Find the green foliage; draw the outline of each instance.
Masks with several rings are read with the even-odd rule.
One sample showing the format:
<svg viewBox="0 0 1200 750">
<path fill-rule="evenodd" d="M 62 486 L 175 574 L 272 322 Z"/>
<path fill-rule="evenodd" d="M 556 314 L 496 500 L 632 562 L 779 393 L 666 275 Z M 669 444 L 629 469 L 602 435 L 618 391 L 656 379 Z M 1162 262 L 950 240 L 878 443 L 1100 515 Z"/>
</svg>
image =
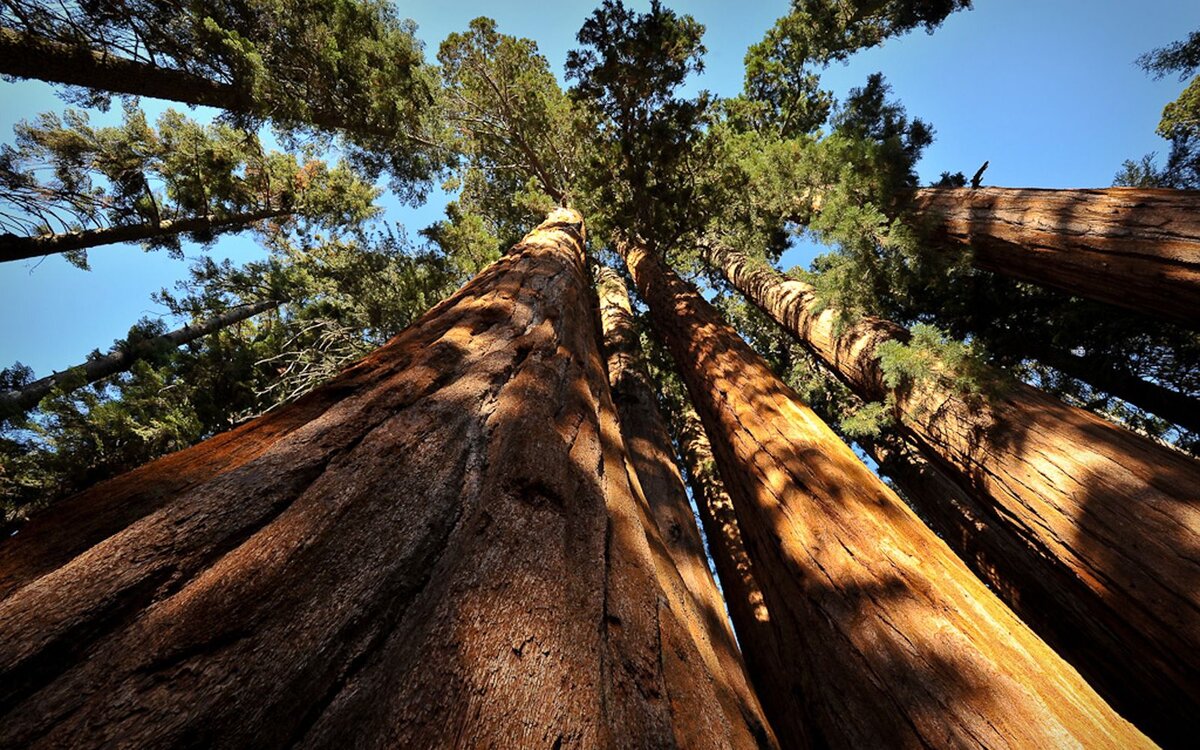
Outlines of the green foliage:
<svg viewBox="0 0 1200 750">
<path fill-rule="evenodd" d="M 268 118 L 285 131 L 336 130 L 346 134 L 357 163 L 370 171 L 387 167 L 396 179 L 394 186 L 405 198 L 421 198 L 421 184 L 441 168 L 446 155 L 432 139 L 437 127 L 433 103 L 437 83 L 433 72 L 425 65 L 412 23 L 400 20 L 392 4 L 378 0 L 200 0 L 188 4 L 163 3 L 152 0 L 99 0 L 95 2 L 51 2 L 47 0 L 10 0 L 0 7 L 0 24 L 38 36 L 142 62 L 157 68 L 181 71 L 233 88 L 236 105 L 230 116 L 243 126 Z M 102 92 L 88 91 L 74 97 L 89 106 L 105 105 L 109 97 Z M 180 91 L 180 101 L 188 101 L 187 91 Z"/>
<path fill-rule="evenodd" d="M 493 19 L 476 18 L 465 33 L 451 34 L 442 44 L 438 53 L 443 83 L 444 112 L 454 136 L 455 151 L 460 155 L 460 179 L 467 193 L 466 202 L 475 205 L 496 204 L 486 193 L 511 195 L 525 190 L 528 180 L 536 184 L 535 190 L 552 199 L 555 204 L 568 205 L 578 159 L 578 139 L 570 137 L 576 125 L 572 107 L 533 41 L 499 34 Z M 531 210 L 541 209 L 546 203 L 538 200 Z"/>
<path fill-rule="evenodd" d="M 121 126 L 93 128 L 85 111 L 69 110 L 61 117 L 52 113 L 40 115 L 35 122 L 16 125 L 16 145 L 0 147 L 0 229 L 29 236 L 103 228 L 143 225 L 209 215 L 218 220 L 263 212 L 280 212 L 271 222 L 252 225 L 265 231 L 289 230 L 307 233 L 317 229 L 340 234 L 351 231 L 376 214 L 377 189 L 345 163 L 332 167 L 317 159 L 311 147 L 296 155 L 265 151 L 256 135 L 223 124 L 202 125 L 170 109 L 151 127 L 142 111 L 128 105 Z M 182 238 L 205 244 L 216 238 L 212 232 L 190 232 L 186 237 L 166 233 L 143 242 L 147 249 L 163 248 L 180 257 Z M 86 253 L 80 251 L 72 258 L 86 267 Z"/>
<path fill-rule="evenodd" d="M 193 387 L 172 374 L 169 367 L 156 367 L 146 362 L 138 362 L 131 372 L 111 384 L 79 389 L 68 395 L 59 392 L 46 398 L 38 415 L 0 434 L 0 500 L 6 525 L 58 497 L 72 493 L 103 479 L 134 468 L 161 455 L 187 446 L 202 437 L 202 426 L 187 398 Z"/>
<path fill-rule="evenodd" d="M 577 37 L 582 47 L 567 54 L 566 77 L 575 83 L 570 95 L 586 114 L 593 146 L 584 182 L 591 199 L 585 205 L 595 236 L 607 237 L 614 230 L 637 237 L 663 250 L 674 245 L 685 233 L 699 228 L 709 204 L 697 181 L 697 171 L 705 159 L 697 153 L 710 108 L 710 97 L 704 92 L 689 100 L 674 94 L 690 74 L 703 71 L 703 26 L 689 16 L 674 13 L 653 0 L 649 12 L 638 15 L 617 0 L 605 0 L 583 25 Z"/>
<path fill-rule="evenodd" d="M 985 387 L 995 385 L 988 381 L 980 358 L 970 345 L 953 339 L 935 326 L 919 322 L 910 328 L 911 338 L 906 342 L 894 340 L 882 342 L 876 349 L 885 382 L 889 388 L 911 388 L 925 382 L 932 382 L 960 393 L 980 393 Z"/>
<path fill-rule="evenodd" d="M 1200 68 L 1200 31 L 1190 33 L 1187 39 L 1150 52 L 1140 57 L 1137 63 L 1158 79 L 1172 72 L 1178 74 L 1181 81 L 1194 76 L 1179 97 L 1165 106 L 1156 132 L 1170 142 L 1170 151 L 1163 167 L 1157 166 L 1154 153 L 1136 161 L 1126 160 L 1113 184 L 1140 187 L 1165 187 L 1179 189 L 1200 189 L 1200 76 L 1195 75 Z"/>
</svg>

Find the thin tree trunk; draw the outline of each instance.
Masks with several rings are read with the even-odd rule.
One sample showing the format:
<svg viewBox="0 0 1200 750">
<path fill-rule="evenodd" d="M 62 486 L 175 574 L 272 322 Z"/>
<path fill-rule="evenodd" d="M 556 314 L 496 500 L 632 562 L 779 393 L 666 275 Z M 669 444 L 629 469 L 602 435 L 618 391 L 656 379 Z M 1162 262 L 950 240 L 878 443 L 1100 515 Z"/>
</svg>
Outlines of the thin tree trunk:
<svg viewBox="0 0 1200 750">
<path fill-rule="evenodd" d="M 613 269 L 599 265 L 596 276 L 608 377 L 624 443 L 655 523 L 701 619 L 691 624 L 694 639 L 709 643 L 720 664 L 713 672 L 723 679 L 716 687 L 726 710 L 741 713 L 774 745 L 774 734 L 770 730 L 745 672 L 745 668 L 726 615 L 724 601 L 708 566 L 702 540 L 675 457 L 669 433 L 658 407 L 654 388 L 647 372 L 625 282 Z"/>
<path fill-rule="evenodd" d="M 0 73 L 12 76 L 87 87 L 92 89 L 214 107 L 243 112 L 251 109 L 250 102 L 235 87 L 183 72 L 121 57 L 80 45 L 67 44 L 29 33 L 7 28 L 0 28 Z"/>
<path fill-rule="evenodd" d="M 119 373 L 128 371 L 138 361 L 157 351 L 167 348 L 175 348 L 279 306 L 282 302 L 275 300 L 266 300 L 237 306 L 217 315 L 135 344 L 127 349 L 120 349 L 35 381 L 19 389 L 0 392 L 0 418 L 23 413 L 34 407 L 57 387 L 66 387 L 69 392 Z"/>
<path fill-rule="evenodd" d="M 990 517 L 1024 552 L 1000 573 L 1015 584 L 1030 577 L 1043 576 L 1056 587 L 1057 613 L 1078 625 L 1072 639 L 1059 647 L 1072 662 L 1081 666 L 1099 651 L 1107 656 L 1088 667 L 1095 683 L 1116 706 L 1165 743 L 1190 734 L 1200 704 L 1200 463 L 1020 383 L 1013 383 L 997 394 L 969 396 L 933 383 L 888 390 L 876 353 L 879 343 L 906 339 L 907 331 L 889 322 L 869 317 L 852 326 L 838 326 L 836 309 L 820 310 L 813 288 L 724 248 L 709 248 L 709 260 L 748 298 L 819 357 L 863 400 L 879 402 L 891 394 L 904 431 L 986 507 Z"/>
<path fill-rule="evenodd" d="M 950 189 L 932 188 L 916 190 L 910 205 L 935 242 L 955 253 L 970 245 L 974 265 L 985 270 L 1174 321 L 1193 328 L 1200 327 L 1200 191 L 1136 188 L 1056 190 L 1013 188 Z"/>
<path fill-rule="evenodd" d="M 137 96 L 142 96 L 194 105 L 210 106 L 232 112 L 271 118 L 270 105 L 255 101 L 244 89 L 182 71 L 126 58 L 82 45 L 72 45 L 14 29 L 0 27 L 0 74 L 61 84 L 81 86 L 100 91 Z M 346 118 L 337 112 L 319 108 L 311 111 L 309 117 L 313 125 L 329 130 L 347 130 Z M 425 146 L 434 145 L 416 135 L 375 128 L 359 134 L 389 138 L 400 136 Z M 315 108 L 320 103 L 308 102 Z"/>
<path fill-rule="evenodd" d="M 719 475 L 711 447 L 699 417 L 689 404 L 670 414 L 671 431 L 677 441 L 690 488 L 704 528 L 710 550 L 739 640 L 742 654 L 770 715 L 775 717 L 777 734 L 782 738 L 784 748 L 798 748 L 810 746 L 803 697 L 777 681 L 778 665 L 787 663 L 772 628 L 771 618 L 738 524 L 732 501 Z"/>
<path fill-rule="evenodd" d="M 198 216 L 158 222 L 26 237 L 10 234 L 0 234 L 0 262 L 19 260 L 90 248 L 109 244 L 135 242 L 181 234 L 186 232 L 221 231 L 291 214 L 290 210 L 268 209 L 221 217 L 212 215 Z"/>
<path fill-rule="evenodd" d="M 1131 374 L 1117 370 L 1098 357 L 1083 356 L 1030 342 L 1027 347 L 1029 354 L 1035 359 L 1046 365 L 1157 416 L 1171 423 L 1192 431 L 1200 432 L 1200 401 L 1196 398 Z"/>
<path fill-rule="evenodd" d="M 833 747 L 1013 746 L 1018 747 L 1148 747 L 1149 741 L 1114 713 L 1070 667 L 1013 615 L 919 519 L 797 397 L 696 292 L 640 247 L 621 247 L 657 332 L 669 347 L 712 443 L 785 660 L 775 667 L 772 681 L 799 694 L 816 743 Z"/>
<path fill-rule="evenodd" d="M 29 568 L 18 555 L 3 556 L 4 595 L 0 604 L 0 746 L 477 747 L 755 747 L 755 737 L 743 718 L 721 709 L 703 648 L 687 630 L 692 617 L 681 581 L 630 475 L 599 352 L 578 214 L 553 215 L 507 255 L 382 348 L 305 398 L 231 433 L 237 439 L 209 441 L 89 490 L 69 502 L 82 509 L 122 493 L 140 503 L 144 514 L 74 555 Z M 26 551 L 58 547 L 61 522 L 48 518 L 11 539 Z M 185 487 L 163 473 L 191 465 L 193 476 Z M 259 430 L 255 451 L 238 451 Z"/>
</svg>

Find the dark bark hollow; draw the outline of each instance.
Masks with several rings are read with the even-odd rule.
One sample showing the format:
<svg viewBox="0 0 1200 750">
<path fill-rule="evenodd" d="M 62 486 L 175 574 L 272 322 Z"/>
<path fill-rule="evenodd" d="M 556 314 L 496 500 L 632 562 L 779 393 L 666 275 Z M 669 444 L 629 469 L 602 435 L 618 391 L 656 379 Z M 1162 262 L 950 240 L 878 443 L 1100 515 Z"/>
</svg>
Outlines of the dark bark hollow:
<svg viewBox="0 0 1200 750">
<path fill-rule="evenodd" d="M 1018 747 L 1149 747 L 1151 743 L 1110 709 L 1076 672 L 1025 626 L 795 395 L 693 289 L 640 247 L 622 248 L 640 294 L 650 308 L 653 326 L 671 351 L 713 446 L 784 659 L 767 675 L 754 675 L 765 706 L 772 708 L 771 689 L 799 694 L 814 742 L 833 747 L 1013 746 Z"/>
<path fill-rule="evenodd" d="M 142 342 L 130 348 L 111 352 L 101 357 L 87 361 L 65 371 L 39 379 L 19 389 L 0 392 L 0 418 L 26 412 L 35 406 L 56 388 L 72 382 L 72 373 L 78 372 L 83 376 L 75 387 L 79 388 L 131 369 L 135 363 L 163 346 L 175 348 L 279 306 L 281 302 L 272 299 L 237 306 L 219 314 Z"/>
<path fill-rule="evenodd" d="M 1009 581 L 996 589 L 1121 711 L 1162 743 L 1184 742 L 1194 734 L 1195 717 L 1200 714 L 1200 463 L 1028 386 L 1013 383 L 994 396 L 969 396 L 932 382 L 888 391 L 875 349 L 883 341 L 906 338 L 907 331 L 885 320 L 867 318 L 852 326 L 838 327 L 835 309 L 820 310 L 813 288 L 728 249 L 709 248 L 709 259 L 741 292 L 827 364 L 858 396 L 873 402 L 893 394 L 903 432 L 974 498 L 972 511 L 957 505 L 927 516 L 967 559 L 975 554 L 954 541 L 976 526 L 972 513 L 986 520 L 988 530 L 969 544 L 988 547 L 996 568 L 989 574 Z M 1055 595 L 1042 601 L 1051 611 L 1036 611 L 1018 595 L 1023 582 L 1035 579 L 1053 588 Z"/>
<path fill-rule="evenodd" d="M 690 634 L 691 603 L 629 471 L 599 352 L 578 214 L 553 215 L 507 255 L 386 345 L 314 393 L 241 428 L 86 491 L 3 544 L 0 561 L 0 746 L 478 747 L 754 747 L 760 738 L 742 716 L 723 710 L 709 665 L 716 661 Z"/>
<path fill-rule="evenodd" d="M 719 662 L 712 671 L 719 677 L 718 694 L 726 708 L 743 714 L 770 736 L 759 702 L 750 684 L 725 611 L 724 600 L 709 569 L 702 540 L 687 495 L 666 424 L 658 408 L 654 387 L 649 378 L 624 279 L 609 267 L 599 265 L 596 276 L 607 371 L 624 443 L 656 526 L 701 618 L 691 624 L 694 639 L 709 643 Z"/>
<path fill-rule="evenodd" d="M 1194 328 L 1200 326 L 1200 191 L 1130 188 L 1056 190 L 1015 188 L 943 189 L 933 188 L 916 190 L 910 205 L 932 240 L 954 253 L 971 246 L 975 267 L 1174 321 Z"/>
</svg>

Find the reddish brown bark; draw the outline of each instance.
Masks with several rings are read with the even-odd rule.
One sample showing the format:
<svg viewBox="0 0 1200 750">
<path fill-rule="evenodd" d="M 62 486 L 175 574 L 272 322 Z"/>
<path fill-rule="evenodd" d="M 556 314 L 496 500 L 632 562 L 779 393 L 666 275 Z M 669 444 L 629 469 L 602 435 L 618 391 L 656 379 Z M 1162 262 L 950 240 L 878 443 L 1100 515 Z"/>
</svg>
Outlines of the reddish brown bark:
<svg viewBox="0 0 1200 750">
<path fill-rule="evenodd" d="M 678 443 L 681 457 L 721 583 L 743 654 L 752 676 L 768 676 L 786 661 L 771 626 L 771 618 L 738 525 L 732 501 L 719 475 L 711 447 L 699 417 L 688 404 L 670 415 L 671 430 Z M 768 679 L 761 693 L 769 713 L 777 721 L 777 731 L 785 746 L 791 748 L 807 747 L 811 743 L 805 720 L 805 706 L 800 694 L 789 691 L 778 691 Z"/>
<path fill-rule="evenodd" d="M 1053 614 L 1028 613 L 1032 622 L 1061 617 L 1072 636 L 1055 641 L 1064 655 L 1081 668 L 1114 705 L 1162 741 L 1190 735 L 1200 706 L 1200 463 L 1017 382 L 990 397 L 968 396 L 934 382 L 896 389 L 888 389 L 875 351 L 881 342 L 906 338 L 905 330 L 887 321 L 869 318 L 851 326 L 837 326 L 837 310 L 819 307 L 813 288 L 727 249 L 714 248 L 708 257 L 738 289 L 818 356 L 861 398 L 875 402 L 892 395 L 903 431 L 978 500 L 980 511 L 1021 553 L 993 552 L 999 571 L 1014 589 L 1036 577 L 1054 587 Z M 951 525 L 972 528 L 973 520 L 965 516 Z M 961 514 L 961 509 L 946 508 L 946 515 Z"/>
<path fill-rule="evenodd" d="M 1105 704 L 1073 669 L 1018 620 L 912 512 L 770 370 L 697 293 L 641 248 L 626 248 L 626 259 L 656 330 L 669 348 L 712 442 L 785 661 L 766 677 L 779 690 L 799 692 L 815 741 L 834 747 L 1014 746 L 1021 747 L 1146 747 L 1151 743 Z"/>
<path fill-rule="evenodd" d="M 1200 191 L 1135 188 L 1057 190 L 1012 188 L 947 189 L 933 188 L 917 190 L 910 204 L 933 240 L 955 253 L 970 245 L 974 264 L 979 268 L 1196 327 L 1200 326 Z"/>
<path fill-rule="evenodd" d="M 756 746 L 753 730 L 742 717 L 721 709 L 703 645 L 690 637 L 691 612 L 679 577 L 630 475 L 598 349 L 577 213 L 555 215 L 507 255 L 382 348 L 312 394 L 232 433 L 149 465 L 74 498 L 76 513 L 122 494 L 143 511 L 109 523 L 105 538 L 72 541 L 78 551 L 31 567 L 12 556 L 4 558 L 6 589 L 0 608 L 0 746 L 435 747 Z M 48 518 L 13 539 L 28 551 L 58 548 L 60 525 Z M 164 474 L 182 467 L 193 472 L 186 482 Z M 241 451 L 239 442 L 257 437 L 255 448 Z"/>
<path fill-rule="evenodd" d="M 599 266 L 596 273 L 604 347 L 609 381 L 624 443 L 655 523 L 701 619 L 690 624 L 695 639 L 708 643 L 719 662 L 710 667 L 718 679 L 718 694 L 727 710 L 741 713 L 775 744 L 756 695 L 751 687 L 725 611 L 723 598 L 708 566 L 702 540 L 688 499 L 684 482 L 674 459 L 674 450 L 646 368 L 624 279 L 609 267 Z"/>
</svg>

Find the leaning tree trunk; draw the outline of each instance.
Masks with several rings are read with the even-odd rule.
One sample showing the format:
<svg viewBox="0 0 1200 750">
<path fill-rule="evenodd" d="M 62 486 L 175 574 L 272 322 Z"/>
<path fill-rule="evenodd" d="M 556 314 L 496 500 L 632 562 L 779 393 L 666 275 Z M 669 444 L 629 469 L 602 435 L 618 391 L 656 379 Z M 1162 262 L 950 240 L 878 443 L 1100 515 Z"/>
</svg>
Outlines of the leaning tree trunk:
<svg viewBox="0 0 1200 750">
<path fill-rule="evenodd" d="M 860 397 L 871 402 L 894 397 L 897 415 L 906 433 L 978 499 L 989 520 L 1023 550 L 1021 555 L 995 552 L 1007 567 L 996 572 L 1016 584 L 1031 577 L 1044 577 L 1055 589 L 1055 614 L 1072 635 L 1056 644 L 1118 708 L 1162 742 L 1182 741 L 1193 733 L 1195 717 L 1200 714 L 1200 463 L 1025 385 L 1012 382 L 995 395 L 967 395 L 933 382 L 888 389 L 875 350 L 884 341 L 906 339 L 907 331 L 889 322 L 870 317 L 850 327 L 838 325 L 836 309 L 820 307 L 813 288 L 728 249 L 708 248 L 709 260 L 748 298 L 819 357 Z M 1015 600 L 1011 602 L 1033 622 L 1043 619 Z"/>
<path fill-rule="evenodd" d="M 746 663 L 769 713 L 775 720 L 775 727 L 785 747 L 797 748 L 810 746 L 809 728 L 806 724 L 804 697 L 791 690 L 787 681 L 779 681 L 781 673 L 777 666 L 786 662 L 772 627 L 771 618 L 738 525 L 732 501 L 718 473 L 711 447 L 699 417 L 689 405 L 685 404 L 670 414 L 670 422 L 687 474 L 687 479 L 707 537 L 709 549 L 716 567 Z"/>
<path fill-rule="evenodd" d="M 136 362 L 164 349 L 175 348 L 279 306 L 282 302 L 275 300 L 265 300 L 234 307 L 222 313 L 153 338 L 137 342 L 127 348 L 113 351 L 108 354 L 35 381 L 18 389 L 0 392 L 0 418 L 23 413 L 34 407 L 57 387 L 69 392 L 132 368 Z"/>
<path fill-rule="evenodd" d="M 208 215 L 141 224 L 117 226 L 105 228 L 35 236 L 0 235 L 0 262 L 20 260 L 118 243 L 138 242 L 167 237 L 189 232 L 218 232 L 246 226 L 258 222 L 291 214 L 292 210 L 268 209 L 227 216 Z"/>
<path fill-rule="evenodd" d="M 561 211 L 455 294 L 386 345 L 310 395 L 232 433 L 232 439 L 209 441 L 87 491 L 67 503 L 82 510 L 120 494 L 140 502 L 141 515 L 85 544 L 51 516 L 8 541 L 27 551 L 58 548 L 64 530 L 76 553 L 46 553 L 32 566 L 19 554 L 4 555 L 0 624 L 0 746 L 435 747 L 756 746 L 755 734 L 743 717 L 723 710 L 713 688 L 715 659 L 688 632 L 694 617 L 677 573 L 631 478 L 596 342 L 579 215 Z M 183 487 L 174 473 L 182 466 L 193 474 Z"/>
<path fill-rule="evenodd" d="M 694 638 L 709 643 L 722 663 L 718 675 L 728 678 L 716 686 L 727 711 L 738 711 L 773 738 L 748 678 L 726 616 L 724 600 L 709 569 L 702 540 L 687 495 L 683 480 L 674 458 L 674 450 L 647 371 L 624 279 L 609 267 L 599 265 L 596 276 L 608 377 L 623 439 L 638 480 L 658 530 L 702 619 L 691 624 Z"/>
<path fill-rule="evenodd" d="M 834 747 L 1012 746 L 1017 747 L 1145 747 L 1151 743 L 1111 710 L 1075 671 L 1015 617 L 769 368 L 696 292 L 640 247 L 621 247 L 656 330 L 670 350 L 713 445 L 784 658 L 771 679 L 798 693 L 817 743 Z"/>
<path fill-rule="evenodd" d="M 1200 399 L 1116 369 L 1101 357 L 1078 355 L 1072 352 L 1041 345 L 1037 342 L 1027 342 L 1024 346 L 1032 358 L 1069 376 L 1084 382 L 1096 389 L 1123 400 L 1166 421 L 1200 434 Z"/>
<path fill-rule="evenodd" d="M 0 74 L 55 83 L 80 86 L 96 90 L 218 108 L 237 113 L 269 117 L 272 113 L 243 88 L 202 77 L 183 71 L 127 58 L 82 45 L 70 44 L 10 28 L 0 28 Z M 317 108 L 311 114 L 311 122 L 321 128 L 339 130 L 347 128 L 346 119 L 337 113 Z M 397 135 L 378 128 L 371 132 L 361 134 L 387 137 Z"/>
<path fill-rule="evenodd" d="M 1136 188 L 1058 190 L 1001 188 L 957 189 L 931 188 L 915 191 L 911 205 L 918 221 L 943 248 L 957 252 L 970 245 L 974 265 L 982 269 L 1171 320 L 1194 328 L 1200 326 L 1200 191 Z"/>
</svg>

